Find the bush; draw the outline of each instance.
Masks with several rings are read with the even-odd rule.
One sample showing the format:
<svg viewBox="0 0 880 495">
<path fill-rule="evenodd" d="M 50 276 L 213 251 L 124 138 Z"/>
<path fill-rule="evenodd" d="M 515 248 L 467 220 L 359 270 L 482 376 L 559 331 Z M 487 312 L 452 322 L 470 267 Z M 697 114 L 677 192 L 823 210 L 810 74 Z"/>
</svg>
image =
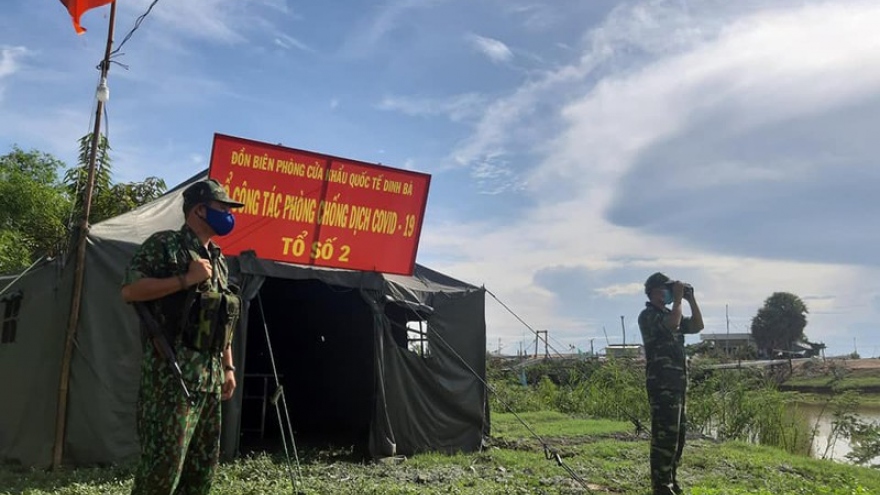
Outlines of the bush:
<svg viewBox="0 0 880 495">
<path fill-rule="evenodd" d="M 490 406 L 497 411 L 526 412 L 549 410 L 572 415 L 627 421 L 643 425 L 650 424 L 650 409 L 645 388 L 644 363 L 628 359 L 610 359 L 606 361 L 546 361 L 526 367 L 494 368 L 490 372 L 496 393 L 490 399 Z M 765 377 L 761 371 L 753 369 L 709 370 L 696 365 L 691 368 L 691 385 L 688 394 L 688 418 L 691 430 L 726 440 L 740 440 L 780 447 L 791 453 L 808 454 L 812 440 L 807 422 L 790 407 L 794 394 L 780 392 L 772 379 Z"/>
</svg>

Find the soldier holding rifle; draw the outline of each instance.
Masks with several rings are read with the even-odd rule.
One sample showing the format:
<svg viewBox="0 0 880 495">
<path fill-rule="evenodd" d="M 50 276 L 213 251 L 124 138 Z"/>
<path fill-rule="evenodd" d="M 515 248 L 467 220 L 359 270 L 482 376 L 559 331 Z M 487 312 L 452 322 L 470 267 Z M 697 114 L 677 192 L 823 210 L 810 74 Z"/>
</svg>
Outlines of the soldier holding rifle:
<svg viewBox="0 0 880 495">
<path fill-rule="evenodd" d="M 234 228 L 234 218 L 230 210 L 244 205 L 232 200 L 216 180 L 205 180 L 194 183 L 183 192 L 185 222 L 181 229 L 155 232 L 136 251 L 126 272 L 121 292 L 124 301 L 142 306 L 137 309 L 154 345 L 144 347 L 137 415 L 137 429 L 141 447 L 141 455 L 132 490 L 132 495 L 208 495 L 219 457 L 219 442 L 221 423 L 220 401 L 231 398 L 236 386 L 231 347 L 231 337 L 240 313 L 240 300 L 234 287 L 229 286 L 227 264 L 219 248 L 210 238 L 227 234 Z"/>
</svg>

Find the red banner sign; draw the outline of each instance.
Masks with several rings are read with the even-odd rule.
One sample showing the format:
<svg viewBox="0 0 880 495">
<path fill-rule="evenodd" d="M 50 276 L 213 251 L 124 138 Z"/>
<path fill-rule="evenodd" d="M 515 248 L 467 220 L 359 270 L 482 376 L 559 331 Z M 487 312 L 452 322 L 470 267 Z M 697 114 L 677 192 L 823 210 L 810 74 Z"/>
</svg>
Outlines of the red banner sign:
<svg viewBox="0 0 880 495">
<path fill-rule="evenodd" d="M 226 255 L 235 255 L 253 249 L 260 258 L 300 264 L 409 275 L 413 272 L 431 175 L 387 167 L 223 135 L 215 133 L 209 175 L 221 183 L 233 199 L 246 205 L 234 211 L 237 225 L 228 236 L 214 238 Z"/>
</svg>

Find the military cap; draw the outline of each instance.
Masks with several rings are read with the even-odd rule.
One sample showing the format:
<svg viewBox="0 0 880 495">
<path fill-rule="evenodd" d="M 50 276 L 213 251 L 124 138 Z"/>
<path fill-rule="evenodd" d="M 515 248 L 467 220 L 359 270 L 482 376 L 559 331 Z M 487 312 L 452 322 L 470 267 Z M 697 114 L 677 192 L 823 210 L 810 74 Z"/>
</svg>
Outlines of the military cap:
<svg viewBox="0 0 880 495">
<path fill-rule="evenodd" d="M 184 205 L 183 207 L 184 213 L 188 212 L 193 206 L 214 201 L 227 204 L 235 208 L 240 208 L 245 204 L 232 200 L 217 180 L 213 179 L 208 179 L 201 181 L 195 182 L 183 191 Z"/>
<path fill-rule="evenodd" d="M 644 285 L 646 294 L 650 294 L 651 290 L 655 288 L 660 287 L 671 281 L 671 279 L 666 275 L 660 272 L 657 272 L 649 276 Z"/>
</svg>

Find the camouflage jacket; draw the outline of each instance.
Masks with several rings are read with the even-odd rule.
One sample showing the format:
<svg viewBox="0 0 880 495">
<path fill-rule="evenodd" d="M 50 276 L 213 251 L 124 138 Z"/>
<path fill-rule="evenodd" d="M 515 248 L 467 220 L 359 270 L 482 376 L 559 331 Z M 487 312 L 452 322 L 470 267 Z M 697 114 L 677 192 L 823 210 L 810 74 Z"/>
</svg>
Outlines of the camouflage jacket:
<svg viewBox="0 0 880 495">
<path fill-rule="evenodd" d="M 228 286 L 228 269 L 225 259 L 217 245 L 210 241 L 207 248 L 200 243 L 196 234 L 185 224 L 179 231 L 170 230 L 154 233 L 136 250 L 125 273 L 123 286 L 144 278 L 165 278 L 187 273 L 191 260 L 197 257 L 211 260 L 213 277 L 199 285 L 199 291 L 218 291 Z M 224 381 L 220 356 L 199 352 L 184 346 L 180 338 L 180 332 L 183 308 L 189 291 L 182 290 L 150 302 L 148 306 L 173 347 L 185 381 L 190 390 L 217 392 Z M 154 375 L 159 369 L 168 370 L 167 365 L 151 345 L 145 348 L 143 370 Z"/>
<path fill-rule="evenodd" d="M 684 334 L 693 333 L 692 328 L 691 318 L 683 316 L 678 329 L 668 329 L 663 319 L 672 311 L 665 307 L 659 308 L 648 302 L 645 309 L 640 313 L 638 321 L 645 349 L 647 361 L 646 370 L 647 385 L 649 389 L 685 390 L 687 386 L 687 366 L 684 345 Z"/>
</svg>

